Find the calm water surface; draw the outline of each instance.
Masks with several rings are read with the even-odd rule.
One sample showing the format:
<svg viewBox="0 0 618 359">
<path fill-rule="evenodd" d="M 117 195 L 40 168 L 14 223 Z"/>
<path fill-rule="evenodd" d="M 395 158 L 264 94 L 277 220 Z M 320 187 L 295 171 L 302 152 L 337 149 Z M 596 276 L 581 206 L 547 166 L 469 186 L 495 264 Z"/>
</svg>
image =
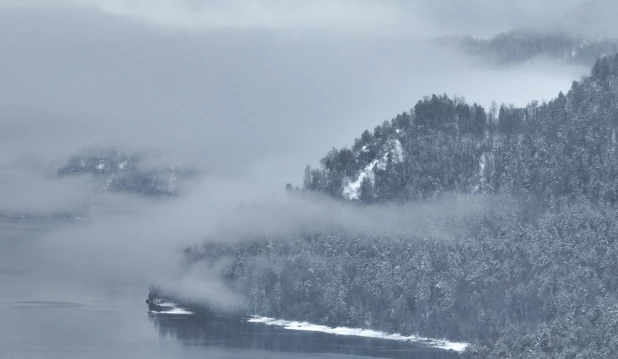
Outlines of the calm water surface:
<svg viewBox="0 0 618 359">
<path fill-rule="evenodd" d="M 42 260 L 36 246 L 42 234 L 58 226 L 71 224 L 41 221 L 19 222 L 0 220 L 0 359 L 43 359 L 132 358 L 136 359 L 189 358 L 356 358 L 366 357 L 436 359 L 457 358 L 455 353 L 415 346 L 407 343 L 364 338 L 335 336 L 327 334 L 291 331 L 259 324 L 204 320 L 195 316 L 179 315 L 148 314 L 144 301 L 148 290 L 142 285 L 119 286 L 95 284 L 61 275 L 48 263 Z"/>
</svg>

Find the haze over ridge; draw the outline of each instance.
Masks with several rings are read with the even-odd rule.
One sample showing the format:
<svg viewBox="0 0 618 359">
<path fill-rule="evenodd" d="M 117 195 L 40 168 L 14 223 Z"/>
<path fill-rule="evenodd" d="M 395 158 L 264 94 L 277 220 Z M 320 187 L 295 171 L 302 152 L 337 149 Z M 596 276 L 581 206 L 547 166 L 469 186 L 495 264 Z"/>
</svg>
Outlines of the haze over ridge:
<svg viewBox="0 0 618 359">
<path fill-rule="evenodd" d="M 467 29 L 474 35 L 487 36 L 499 31 L 528 26 L 533 29 L 553 11 L 527 0 L 503 7 L 476 1 L 463 11 L 455 2 L 341 1 L 285 2 L 281 1 L 225 2 L 169 1 L 149 2 L 114 0 L 100 1 L 5 1 L 0 4 L 0 43 L 7 53 L 0 61 L 0 74 L 5 81 L 0 98 L 0 170 L 7 184 L 1 188 L 2 212 L 48 212 L 95 207 L 93 220 L 50 234 L 38 250 L 38 259 L 65 264 L 62 273 L 68 275 L 75 269 L 90 263 L 92 271 L 79 274 L 107 282 L 122 281 L 128 269 L 135 274 L 126 280 L 146 283 L 174 269 L 178 250 L 201 239 L 240 204 L 276 199 L 286 182 L 298 183 L 305 163 L 315 163 L 329 147 L 345 145 L 365 128 L 370 128 L 413 106 L 421 97 L 437 93 L 457 94 L 487 106 L 493 100 L 521 105 L 557 95 L 589 69 L 544 63 L 507 69 L 487 66 L 483 61 L 424 41 L 435 36 Z M 175 202 L 161 203 L 119 194 L 93 192 L 80 179 L 58 180 L 54 174 L 72 154 L 94 146 L 128 147 L 148 151 L 154 164 L 194 166 L 205 175 L 188 189 L 188 195 Z M 470 27 L 475 16 L 490 18 L 487 27 Z M 581 1 L 559 2 L 565 11 L 579 5 Z M 522 15 L 537 7 L 538 13 L 530 18 Z"/>
</svg>

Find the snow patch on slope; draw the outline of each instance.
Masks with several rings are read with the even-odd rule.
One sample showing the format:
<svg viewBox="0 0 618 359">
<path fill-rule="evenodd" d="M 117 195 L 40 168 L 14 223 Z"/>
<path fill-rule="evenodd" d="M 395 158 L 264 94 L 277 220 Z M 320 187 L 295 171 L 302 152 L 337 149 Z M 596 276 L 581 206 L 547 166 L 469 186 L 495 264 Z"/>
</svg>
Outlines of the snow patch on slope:
<svg viewBox="0 0 618 359">
<path fill-rule="evenodd" d="M 343 187 L 343 195 L 345 199 L 356 200 L 360 198 L 360 189 L 362 181 L 367 177 L 373 185 L 374 181 L 374 167 L 385 171 L 389 154 L 392 154 L 392 159 L 394 163 L 403 162 L 404 157 L 401 143 L 398 139 L 387 141 L 385 152 L 380 158 L 376 159 L 371 162 L 361 170 L 356 180 L 352 181 L 349 180 Z M 362 151 L 367 152 L 367 146 L 363 146 Z"/>
<path fill-rule="evenodd" d="M 391 334 L 383 332 L 371 330 L 355 328 L 338 327 L 332 328 L 327 326 L 312 324 L 307 322 L 303 322 L 280 320 L 272 318 L 254 316 L 247 320 L 249 322 L 281 327 L 287 330 L 291 330 L 315 332 L 319 332 L 329 334 L 347 336 L 353 336 L 391 340 L 412 342 L 421 344 L 435 348 L 460 352 L 464 351 L 469 344 L 465 343 L 452 342 L 445 340 L 428 338 L 417 336 L 404 336 L 400 334 Z"/>
<path fill-rule="evenodd" d="M 404 159 L 402 146 L 400 141 L 399 140 L 395 140 L 391 142 L 393 147 L 392 149 L 393 157 L 393 161 L 398 162 L 403 162 Z"/>
<path fill-rule="evenodd" d="M 360 195 L 360 189 L 362 181 L 367 177 L 373 183 L 374 176 L 373 171 L 374 166 L 378 165 L 378 160 L 374 160 L 363 169 L 356 180 L 352 182 L 349 182 L 344 186 L 343 191 L 344 198 L 352 200 L 359 199 Z"/>
<path fill-rule="evenodd" d="M 492 171 L 494 161 L 493 154 L 485 152 L 483 152 L 479 159 L 479 170 L 478 175 L 479 181 L 474 187 L 476 192 L 479 192 L 481 188 L 485 185 L 487 181 L 486 176 L 489 174 L 491 177 L 493 174 L 493 169 Z M 488 174 L 487 167 L 489 165 L 490 171 Z"/>
</svg>

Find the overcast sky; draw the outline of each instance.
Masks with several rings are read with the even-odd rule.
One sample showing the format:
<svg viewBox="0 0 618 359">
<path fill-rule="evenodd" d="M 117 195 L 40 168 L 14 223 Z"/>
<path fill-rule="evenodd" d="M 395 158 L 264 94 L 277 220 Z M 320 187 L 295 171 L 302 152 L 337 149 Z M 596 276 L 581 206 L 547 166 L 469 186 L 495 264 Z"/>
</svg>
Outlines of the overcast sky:
<svg viewBox="0 0 618 359">
<path fill-rule="evenodd" d="M 1 164 L 26 156 L 52 161 L 54 166 L 83 147 L 115 145 L 150 149 L 172 157 L 172 161 L 197 166 L 213 172 L 247 172 L 270 172 L 263 181 L 281 183 L 298 181 L 305 163 L 315 163 L 330 147 L 348 145 L 364 128 L 370 128 L 412 107 L 423 96 L 438 93 L 456 94 L 486 105 L 493 100 L 523 105 L 532 99 L 551 98 L 585 71 L 566 67 L 509 69 L 489 69 L 469 58 L 430 46 L 419 39 L 452 32 L 478 34 L 517 28 L 554 14 L 552 8 L 566 8 L 580 1 L 545 1 L 542 7 L 535 1 L 509 1 L 498 7 L 494 1 L 471 0 L 465 8 L 460 1 L 352 1 L 334 0 L 289 1 L 277 0 L 230 1 L 166 0 L 44 0 L 3 0 L 0 9 L 0 44 L 5 51 L 0 59 L 0 74 L 3 84 L 0 90 Z"/>
<path fill-rule="evenodd" d="M 448 33 L 465 33 L 477 36 L 488 36 L 497 32 L 520 28 L 543 27 L 565 25 L 572 28 L 575 24 L 565 24 L 565 22 L 586 21 L 585 17 L 573 18 L 573 11 L 582 15 L 582 4 L 586 4 L 586 9 L 598 18 L 588 19 L 588 27 L 601 20 L 607 26 L 612 16 L 599 16 L 617 8 L 610 0 L 506 0 L 502 1 L 482 0 L 306 0 L 72 0 L 74 4 L 93 7 L 107 12 L 141 18 L 161 24 L 195 29 L 218 28 L 261 28 L 295 30 L 304 29 L 317 29 L 343 32 L 365 36 L 372 35 L 436 35 Z"/>
<path fill-rule="evenodd" d="M 488 105 L 492 100 L 523 105 L 532 100 L 550 99 L 589 70 L 565 65 L 541 64 L 500 68 L 430 44 L 426 39 L 451 33 L 485 36 L 516 28 L 561 27 L 583 35 L 595 13 L 611 14 L 612 5 L 587 15 L 577 10 L 582 1 L 405 0 L 244 0 L 0 0 L 0 211 L 50 211 L 92 203 L 112 203 L 120 213 L 104 213 L 96 221 L 52 235 L 40 249 L 40 257 L 66 264 L 70 271 L 88 265 L 115 280 L 127 276 L 121 265 L 132 267 L 139 277 L 151 272 L 153 265 L 173 262 L 171 249 L 196 241 L 241 202 L 259 201 L 290 182 L 299 185 L 305 163 L 315 164 L 330 148 L 348 145 L 366 128 L 372 128 L 410 108 L 422 97 L 433 93 L 465 96 L 468 101 Z M 90 146 L 120 146 L 149 151 L 168 163 L 196 167 L 209 175 L 189 196 L 168 204 L 144 205 L 147 201 L 115 195 L 103 198 L 78 181 L 58 181 L 53 175 L 69 155 Z M 274 213 L 261 213 L 271 226 L 280 218 Z M 605 15 L 596 28 L 601 29 L 614 17 Z M 576 14 L 579 21 L 565 21 Z"/>
</svg>

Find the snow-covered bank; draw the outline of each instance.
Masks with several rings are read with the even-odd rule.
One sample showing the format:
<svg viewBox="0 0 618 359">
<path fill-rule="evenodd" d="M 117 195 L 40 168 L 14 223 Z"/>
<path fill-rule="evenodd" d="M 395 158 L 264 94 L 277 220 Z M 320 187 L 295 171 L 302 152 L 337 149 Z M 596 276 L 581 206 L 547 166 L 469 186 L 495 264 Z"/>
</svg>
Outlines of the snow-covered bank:
<svg viewBox="0 0 618 359">
<path fill-rule="evenodd" d="M 352 336 L 409 342 L 416 343 L 437 349 L 450 350 L 461 352 L 465 350 L 469 343 L 453 342 L 441 339 L 436 339 L 417 336 L 406 336 L 399 334 L 393 334 L 373 330 L 356 328 L 338 327 L 333 328 L 327 326 L 314 324 L 306 322 L 291 321 L 257 316 L 250 316 L 246 322 L 280 327 L 287 330 L 314 332 L 319 332 L 327 334 L 346 336 Z M 149 312 L 156 314 L 167 314 L 190 315 L 195 313 L 180 307 L 175 303 L 158 299 L 154 299 L 149 302 L 151 308 Z"/>
<path fill-rule="evenodd" d="M 176 304 L 172 302 L 156 302 L 155 307 L 157 308 L 149 310 L 150 313 L 159 314 L 164 314 L 185 315 L 190 315 L 195 313 L 180 307 Z"/>
<path fill-rule="evenodd" d="M 378 331 L 363 329 L 340 327 L 333 328 L 326 326 L 313 324 L 306 322 L 301 322 L 281 320 L 272 318 L 254 316 L 247 320 L 252 323 L 261 323 L 267 325 L 277 326 L 289 330 L 320 332 L 337 335 L 350 336 L 354 336 L 392 340 L 414 342 L 435 348 L 460 352 L 464 351 L 469 344 L 467 343 L 451 342 L 446 340 L 427 338 L 416 336 L 405 336 L 398 334 L 391 334 Z"/>
<path fill-rule="evenodd" d="M 165 314 L 184 315 L 189 315 L 193 314 L 192 312 L 181 308 L 175 308 L 171 309 L 162 311 L 150 311 L 150 313 L 159 314 Z"/>
</svg>

